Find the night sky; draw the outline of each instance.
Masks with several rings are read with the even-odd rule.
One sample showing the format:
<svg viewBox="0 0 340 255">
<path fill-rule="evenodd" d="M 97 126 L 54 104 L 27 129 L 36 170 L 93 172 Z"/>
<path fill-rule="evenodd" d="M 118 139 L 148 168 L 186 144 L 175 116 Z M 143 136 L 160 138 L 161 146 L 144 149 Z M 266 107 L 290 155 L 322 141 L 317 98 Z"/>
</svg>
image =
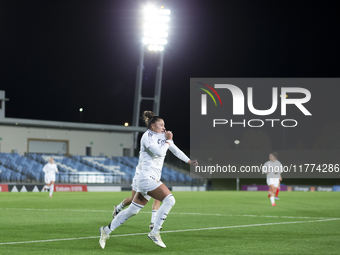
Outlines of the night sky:
<svg viewBox="0 0 340 255">
<path fill-rule="evenodd" d="M 141 9 L 148 1 L 64 0 L 37 1 L 33 0 L 0 0 L 0 53 L 0 89 L 6 91 L 6 97 L 11 99 L 6 104 L 6 117 L 74 122 L 80 122 L 79 107 L 84 108 L 82 122 L 122 125 L 126 122 L 132 123 L 136 72 L 139 56 L 139 49 L 142 36 Z M 190 77 L 339 77 L 340 42 L 339 38 L 340 12 L 340 4 L 336 1 L 241 1 L 171 0 L 173 1 L 153 1 L 171 10 L 171 17 L 168 41 L 164 53 L 164 63 L 160 114 L 165 120 L 167 129 L 173 130 L 175 143 L 182 149 L 189 149 L 190 103 Z M 143 85 L 143 96 L 152 96 L 155 79 L 155 70 L 158 58 L 156 53 L 146 52 Z M 316 101 L 312 108 L 322 107 L 323 103 L 331 101 L 336 115 L 339 105 L 339 87 L 329 95 L 324 94 L 320 88 L 320 100 Z M 286 147 L 292 149 L 299 134 L 287 136 Z M 314 134 L 305 137 L 306 148 L 311 148 Z M 141 110 L 152 110 L 152 105 L 143 102 Z M 272 143 L 273 148 L 282 149 L 281 140 Z M 331 119 L 327 118 L 318 127 L 315 122 L 315 127 L 318 131 Z"/>
</svg>

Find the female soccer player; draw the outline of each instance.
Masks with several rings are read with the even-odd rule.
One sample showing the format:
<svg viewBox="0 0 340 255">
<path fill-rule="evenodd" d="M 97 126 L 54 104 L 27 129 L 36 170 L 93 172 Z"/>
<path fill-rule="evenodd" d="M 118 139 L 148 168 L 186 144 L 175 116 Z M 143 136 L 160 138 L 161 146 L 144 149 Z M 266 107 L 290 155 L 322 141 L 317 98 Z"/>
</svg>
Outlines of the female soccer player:
<svg viewBox="0 0 340 255">
<path fill-rule="evenodd" d="M 160 229 L 169 212 L 175 203 L 175 199 L 167 187 L 160 181 L 161 177 L 161 172 L 165 156 L 168 149 L 176 156 L 185 162 L 194 166 L 198 164 L 196 160 L 190 160 L 173 142 L 173 135 L 171 131 L 166 131 L 165 128 L 164 120 L 150 111 L 145 111 L 143 114 L 143 118 L 148 128 L 141 138 L 139 161 L 141 168 L 139 172 L 139 177 L 137 181 L 137 191 L 130 205 L 127 209 L 120 212 L 112 221 L 108 226 L 104 226 L 100 228 L 100 235 L 99 244 L 103 250 L 105 247 L 106 241 L 109 237 L 109 234 L 131 217 L 137 214 L 147 203 L 151 197 L 163 202 L 157 213 L 153 229 L 151 231 L 148 236 L 155 244 L 165 249 L 166 246 L 161 239 L 160 233 Z"/>
<path fill-rule="evenodd" d="M 139 163 L 136 167 L 135 176 L 134 174 L 133 180 L 131 185 L 132 187 L 131 197 L 125 198 L 119 205 L 115 206 L 112 214 L 113 219 L 116 215 L 126 207 L 131 204 L 132 201 L 137 191 L 137 182 L 139 175 L 140 165 Z M 154 200 L 152 207 L 151 223 L 150 223 L 149 227 L 152 231 L 153 228 L 156 215 L 160 206 L 160 201 L 155 199 Z"/>
<path fill-rule="evenodd" d="M 275 194 L 279 184 L 282 179 L 281 174 L 282 170 L 282 166 L 281 161 L 277 160 L 278 154 L 277 152 L 273 152 L 269 154 L 269 161 L 268 161 L 263 165 L 262 170 L 267 176 L 267 184 L 269 187 L 269 191 L 270 199 L 272 206 L 276 206 L 275 201 Z"/>
<path fill-rule="evenodd" d="M 45 182 L 47 186 L 47 189 L 50 189 L 49 194 L 49 195 L 51 198 L 54 190 L 55 177 L 55 173 L 58 173 L 58 170 L 56 164 L 53 163 L 53 158 L 52 156 L 49 160 L 49 164 L 48 162 L 43 168 L 44 173 L 45 171 Z"/>
</svg>

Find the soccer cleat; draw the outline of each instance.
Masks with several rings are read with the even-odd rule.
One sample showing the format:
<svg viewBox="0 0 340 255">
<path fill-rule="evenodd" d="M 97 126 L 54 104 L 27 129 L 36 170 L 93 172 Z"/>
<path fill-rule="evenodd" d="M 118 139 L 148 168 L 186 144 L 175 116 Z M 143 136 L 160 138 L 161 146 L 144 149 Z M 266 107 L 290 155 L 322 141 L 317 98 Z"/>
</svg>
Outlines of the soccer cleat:
<svg viewBox="0 0 340 255">
<path fill-rule="evenodd" d="M 113 209 L 112 217 L 115 218 L 118 214 L 117 210 L 117 206 L 114 206 L 114 211 Z"/>
<path fill-rule="evenodd" d="M 160 248 L 165 248 L 166 246 L 161 239 L 161 238 L 160 234 L 153 234 L 149 233 L 148 236 L 148 238 L 152 240 L 156 245 L 162 247 Z"/>
<path fill-rule="evenodd" d="M 50 198 L 52 198 L 52 195 L 49 195 Z"/>
<path fill-rule="evenodd" d="M 273 202 L 272 206 L 276 206 L 275 202 L 274 204 Z"/>
<path fill-rule="evenodd" d="M 153 229 L 154 225 L 154 223 L 150 223 L 149 228 L 151 231 Z M 162 227 L 160 227 L 160 230 L 162 230 Z"/>
<path fill-rule="evenodd" d="M 277 197 L 275 197 L 275 200 L 281 200 Z"/>
<path fill-rule="evenodd" d="M 104 226 L 103 226 L 99 229 L 100 233 L 100 237 L 99 242 L 101 248 L 103 249 L 105 248 L 106 240 L 109 239 L 109 235 L 107 234 L 106 233 L 104 229 Z"/>
</svg>

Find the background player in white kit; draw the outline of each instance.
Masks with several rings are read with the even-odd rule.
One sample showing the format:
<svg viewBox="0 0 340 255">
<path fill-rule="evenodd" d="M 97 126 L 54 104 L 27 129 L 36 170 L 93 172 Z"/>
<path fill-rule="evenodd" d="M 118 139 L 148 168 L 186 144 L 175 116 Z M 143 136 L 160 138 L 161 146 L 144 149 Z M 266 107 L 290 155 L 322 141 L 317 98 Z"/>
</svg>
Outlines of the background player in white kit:
<svg viewBox="0 0 340 255">
<path fill-rule="evenodd" d="M 148 236 L 155 244 L 163 248 L 166 247 L 160 236 L 160 229 L 169 212 L 175 203 L 175 199 L 167 187 L 160 181 L 161 177 L 161 173 L 165 156 L 168 149 L 170 149 L 172 153 L 185 162 L 192 165 L 197 165 L 197 160 L 191 160 L 180 150 L 175 145 L 172 140 L 173 134 L 169 131 L 165 131 L 165 125 L 163 119 L 149 111 L 144 111 L 143 116 L 144 120 L 147 125 L 148 129 L 143 135 L 141 139 L 141 146 L 139 158 L 139 164 L 141 164 L 141 168 L 139 172 L 139 177 L 137 181 L 137 191 L 129 208 L 120 212 L 112 221 L 108 226 L 104 226 L 100 228 L 100 238 L 99 243 L 101 248 L 105 248 L 106 241 L 109 237 L 109 234 L 131 217 L 137 214 L 146 204 L 151 197 L 163 202 L 157 213 L 154 226 Z"/>
<path fill-rule="evenodd" d="M 53 158 L 52 156 L 49 160 L 49 164 L 48 162 L 43 168 L 44 173 L 45 171 L 45 182 L 47 186 L 47 189 L 49 189 L 49 195 L 51 198 L 54 190 L 55 177 L 55 173 L 58 173 L 58 170 L 56 164 L 53 163 Z"/>
<path fill-rule="evenodd" d="M 275 201 L 275 197 L 277 187 L 278 188 L 280 181 L 282 181 L 281 173 L 282 171 L 282 166 L 281 161 L 277 160 L 278 154 L 277 152 L 273 152 L 269 154 L 269 161 L 268 161 L 264 164 L 262 168 L 262 172 L 267 175 L 267 184 L 269 187 L 270 199 L 272 206 L 276 206 Z"/>
<path fill-rule="evenodd" d="M 126 207 L 131 204 L 132 201 L 137 191 L 137 182 L 139 174 L 140 167 L 141 167 L 139 163 L 136 167 L 135 176 L 134 174 L 133 180 L 131 186 L 132 188 L 131 197 L 125 198 L 119 205 L 115 206 L 114 205 L 114 209 L 112 215 L 113 218 L 121 211 Z M 156 215 L 160 206 L 160 201 L 156 199 L 154 199 L 154 201 L 152 205 L 152 209 L 151 222 L 149 226 L 149 227 L 152 231 L 154 224 L 154 220 L 155 222 Z"/>
</svg>

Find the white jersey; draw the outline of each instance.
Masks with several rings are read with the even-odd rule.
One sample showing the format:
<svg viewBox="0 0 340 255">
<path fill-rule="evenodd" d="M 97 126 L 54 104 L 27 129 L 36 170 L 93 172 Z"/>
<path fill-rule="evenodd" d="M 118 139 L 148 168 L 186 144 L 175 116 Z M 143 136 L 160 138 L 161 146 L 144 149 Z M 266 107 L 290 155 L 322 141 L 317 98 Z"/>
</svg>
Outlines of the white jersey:
<svg viewBox="0 0 340 255">
<path fill-rule="evenodd" d="M 132 190 L 136 191 L 137 193 L 137 183 L 139 176 L 139 171 L 141 167 L 141 165 L 139 162 L 135 169 L 135 174 L 132 180 L 132 185 L 131 183 Z"/>
<path fill-rule="evenodd" d="M 169 149 L 175 156 L 187 163 L 190 159 L 180 150 L 178 148 L 171 140 L 170 145 L 166 143 L 166 139 L 164 133 L 156 133 L 148 129 L 143 135 L 141 139 L 140 153 L 139 158 L 139 163 L 141 166 L 140 173 L 144 175 L 149 175 L 154 177 L 158 180 L 162 179 L 161 178 L 161 174 L 163 165 L 167 150 Z"/>
<path fill-rule="evenodd" d="M 281 162 L 278 160 L 277 160 L 273 162 L 272 161 L 268 161 L 264 164 L 262 168 L 262 172 L 265 174 L 267 174 L 267 179 L 270 178 L 281 178 L 282 166 Z"/>
<path fill-rule="evenodd" d="M 51 164 L 52 163 L 47 163 L 43 168 L 44 173 L 45 171 L 45 175 L 51 176 L 55 176 L 55 173 L 58 173 L 57 165 L 53 163 Z"/>
<path fill-rule="evenodd" d="M 141 168 L 141 165 L 139 161 L 138 164 L 135 169 L 135 175 L 138 175 Z"/>
</svg>

